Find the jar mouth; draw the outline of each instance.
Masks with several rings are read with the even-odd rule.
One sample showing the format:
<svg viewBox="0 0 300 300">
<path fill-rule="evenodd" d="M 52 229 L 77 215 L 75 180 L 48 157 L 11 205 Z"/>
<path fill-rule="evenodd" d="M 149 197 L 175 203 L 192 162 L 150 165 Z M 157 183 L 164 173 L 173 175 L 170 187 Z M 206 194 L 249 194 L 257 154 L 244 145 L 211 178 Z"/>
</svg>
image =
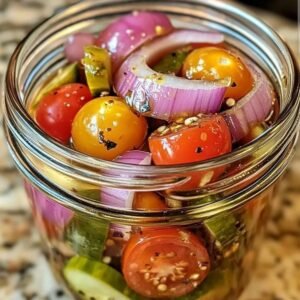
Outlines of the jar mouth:
<svg viewBox="0 0 300 300">
<path fill-rule="evenodd" d="M 114 1 L 105 0 L 80 3 L 74 5 L 60 12 L 37 26 L 19 45 L 12 56 L 8 68 L 6 78 L 6 91 L 4 107 L 6 114 L 5 122 L 12 136 L 16 137 L 21 145 L 44 162 L 49 163 L 68 174 L 75 173 L 87 177 L 91 175 L 97 180 L 107 170 L 112 170 L 129 176 L 141 174 L 146 178 L 142 183 L 146 186 L 151 181 L 157 185 L 159 181 L 152 181 L 159 177 L 162 189 L 185 182 L 187 178 L 183 174 L 194 171 L 205 170 L 239 161 L 261 148 L 271 145 L 270 152 L 260 156 L 258 161 L 263 161 L 265 155 L 270 155 L 275 148 L 286 147 L 294 138 L 299 119 L 299 80 L 297 63 L 288 48 L 278 35 L 269 27 L 247 12 L 224 2 L 199 0 L 189 1 L 148 1 Z M 45 135 L 28 114 L 24 102 L 33 88 L 30 81 L 41 75 L 39 69 L 43 69 L 43 63 L 48 64 L 47 70 L 66 63 L 62 56 L 62 41 L 70 32 L 88 28 L 92 18 L 98 18 L 97 9 L 104 11 L 105 17 L 116 16 L 139 8 L 159 10 L 168 13 L 171 17 L 184 16 L 180 22 L 185 22 L 183 18 L 200 18 L 205 26 L 213 30 L 218 30 L 224 33 L 229 42 L 249 50 L 254 59 L 270 76 L 276 88 L 280 99 L 282 110 L 278 118 L 270 128 L 254 141 L 225 155 L 206 161 L 180 165 L 164 166 L 136 166 L 129 168 L 127 164 L 123 164 L 90 157 L 66 147 Z M 47 39 L 53 40 L 52 52 L 40 58 L 39 64 L 33 64 L 34 55 L 38 56 L 47 45 Z M 219 16 L 219 22 L 213 22 L 208 13 Z M 113 185 L 118 181 L 108 180 L 104 185 Z M 67 163 L 72 160 L 77 162 L 72 168 Z M 58 42 L 53 39 L 52 35 L 60 35 Z M 87 12 L 94 10 L 92 16 L 88 17 Z M 265 41 L 270 42 L 271 46 L 265 45 Z M 230 20 L 226 21 L 225 14 Z M 53 57 L 58 57 L 54 62 Z M 63 30 L 64 34 L 59 34 Z M 29 70 L 31 65 L 33 70 Z"/>
<path fill-rule="evenodd" d="M 172 219 L 172 225 L 186 225 L 191 224 L 200 219 L 205 219 L 215 215 L 221 212 L 230 211 L 242 206 L 260 194 L 262 190 L 265 190 L 272 186 L 281 176 L 294 154 L 293 150 L 298 140 L 298 135 L 294 136 L 293 141 L 283 154 L 284 160 L 278 160 L 264 175 L 259 178 L 259 182 L 253 182 L 245 188 L 234 194 L 225 197 L 208 205 L 205 204 L 192 207 L 184 207 L 171 209 L 164 211 L 154 211 L 150 212 L 146 211 L 128 210 L 121 208 L 109 207 L 93 201 L 86 201 L 75 195 L 71 195 L 67 192 L 57 188 L 57 186 L 44 178 L 35 170 L 27 164 L 23 154 L 18 147 L 18 146 L 7 126 L 5 126 L 5 132 L 11 154 L 16 162 L 16 166 L 23 176 L 28 180 L 36 187 L 56 202 L 70 209 L 97 217 L 104 218 L 112 222 L 117 222 L 123 225 L 140 225 L 145 226 L 164 225 Z"/>
</svg>

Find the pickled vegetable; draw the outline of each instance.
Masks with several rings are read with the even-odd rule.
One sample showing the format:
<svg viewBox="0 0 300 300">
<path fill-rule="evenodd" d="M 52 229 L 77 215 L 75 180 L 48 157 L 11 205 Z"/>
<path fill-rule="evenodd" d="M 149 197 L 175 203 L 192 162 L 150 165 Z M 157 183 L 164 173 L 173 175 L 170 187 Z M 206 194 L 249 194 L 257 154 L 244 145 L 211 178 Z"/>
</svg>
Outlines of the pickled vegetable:
<svg viewBox="0 0 300 300">
<path fill-rule="evenodd" d="M 84 67 L 87 83 L 93 96 L 95 97 L 100 95 L 104 92 L 109 93 L 111 86 L 112 78 L 111 64 L 111 60 L 107 50 L 94 46 L 88 46 L 84 48 L 84 52 L 85 56 L 82 60 Z"/>
<path fill-rule="evenodd" d="M 184 61 L 187 56 L 191 50 L 191 47 L 187 47 L 185 48 L 173 51 L 172 53 L 168 54 L 161 59 L 153 68 L 155 71 L 166 74 L 171 74 L 178 75 L 180 72 Z"/>
<path fill-rule="evenodd" d="M 71 259 L 66 266 L 63 271 L 65 278 L 72 288 L 77 292 L 81 299 L 110 300 L 129 300 L 134 299 L 134 294 L 129 290 L 124 281 L 121 274 L 106 264 L 96 261 L 90 260 L 84 257 L 76 256 Z"/>
<path fill-rule="evenodd" d="M 83 256 L 100 260 L 102 259 L 105 247 L 105 243 L 108 235 L 109 227 L 109 223 L 104 220 L 96 220 L 88 218 L 80 214 L 76 214 L 68 225 L 65 230 L 65 238 L 67 242 L 75 252 L 82 256 Z"/>
<path fill-rule="evenodd" d="M 77 82 L 77 80 L 79 76 L 78 64 L 77 63 L 73 63 L 73 64 L 68 65 L 58 71 L 58 73 L 41 89 L 30 106 L 31 112 L 35 110 L 39 103 L 42 98 L 49 93 L 54 90 L 64 85 Z"/>
<path fill-rule="evenodd" d="M 239 222 L 234 215 L 230 213 L 222 214 L 208 219 L 204 221 L 204 229 L 206 233 L 208 239 L 217 253 L 217 256 L 228 257 L 230 256 L 238 250 L 240 245 L 239 240 L 242 233 Z"/>
</svg>

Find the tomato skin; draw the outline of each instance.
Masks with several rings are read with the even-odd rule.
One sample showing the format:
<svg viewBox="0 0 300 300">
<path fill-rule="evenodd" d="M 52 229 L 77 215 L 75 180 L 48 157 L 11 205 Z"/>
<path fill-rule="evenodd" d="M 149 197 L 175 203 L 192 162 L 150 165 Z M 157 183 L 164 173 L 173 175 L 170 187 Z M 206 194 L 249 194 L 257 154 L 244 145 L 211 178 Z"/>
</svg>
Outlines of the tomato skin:
<svg viewBox="0 0 300 300">
<path fill-rule="evenodd" d="M 133 208 L 137 210 L 150 211 L 162 211 L 168 208 L 166 204 L 163 201 L 160 196 L 153 192 L 136 192 L 135 197 L 133 203 Z"/>
<path fill-rule="evenodd" d="M 149 137 L 149 147 L 152 154 L 152 159 L 156 165 L 168 165 L 188 163 L 206 160 L 212 158 L 222 155 L 231 151 L 232 147 L 230 130 L 224 118 L 218 115 L 213 115 L 213 116 L 201 119 L 193 127 L 185 126 L 176 131 L 161 135 L 156 132 Z"/>
<path fill-rule="evenodd" d="M 122 261 L 122 268 L 125 279 L 129 287 L 138 293 L 146 297 L 158 299 L 172 297 L 179 297 L 187 294 L 195 289 L 206 277 L 210 269 L 210 259 L 207 251 L 198 237 L 188 231 L 175 228 L 157 228 L 154 230 L 133 234 L 124 251 Z"/>
<path fill-rule="evenodd" d="M 231 152 L 232 148 L 231 134 L 227 124 L 223 117 L 218 115 L 213 115 L 209 117 L 201 118 L 195 123 L 190 126 L 184 126 L 177 130 L 173 131 L 171 129 L 173 125 L 171 123 L 169 132 L 162 135 L 155 131 L 149 138 L 149 147 L 152 154 L 153 162 L 157 165 L 170 165 L 197 162 L 207 160 Z M 187 174 L 191 179 L 186 183 L 175 189 L 177 190 L 189 190 L 204 186 L 208 183 L 216 180 L 225 171 L 225 167 L 221 167 L 211 170 Z"/>
<path fill-rule="evenodd" d="M 73 120 L 76 114 L 82 106 L 92 99 L 92 96 L 87 86 L 82 84 L 72 83 L 63 86 L 51 92 L 44 97 L 39 104 L 36 111 L 35 118 L 38 124 L 48 135 L 64 144 L 68 144 L 71 136 L 71 128 Z"/>
<path fill-rule="evenodd" d="M 204 47 L 193 50 L 185 60 L 182 71 L 182 75 L 190 79 L 216 80 L 230 78 L 231 80 L 232 86 L 228 88 L 225 94 L 225 98 L 233 98 L 237 100 L 246 95 L 253 87 L 253 80 L 251 74 L 245 65 L 236 55 L 225 49 L 217 47 Z"/>
<path fill-rule="evenodd" d="M 121 98 L 108 96 L 95 99 L 83 106 L 74 119 L 72 127 L 72 137 L 74 148 L 79 151 L 88 155 L 107 160 L 112 160 L 118 156 L 129 150 L 138 149 L 143 143 L 147 133 L 148 126 L 145 118 L 134 113 Z"/>
</svg>

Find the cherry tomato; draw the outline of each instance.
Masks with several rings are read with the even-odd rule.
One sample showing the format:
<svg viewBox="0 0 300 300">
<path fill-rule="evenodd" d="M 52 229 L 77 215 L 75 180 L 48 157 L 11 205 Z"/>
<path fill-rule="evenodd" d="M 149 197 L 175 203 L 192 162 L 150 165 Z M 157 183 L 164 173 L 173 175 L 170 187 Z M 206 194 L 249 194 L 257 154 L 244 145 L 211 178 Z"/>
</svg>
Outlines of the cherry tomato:
<svg viewBox="0 0 300 300">
<path fill-rule="evenodd" d="M 225 94 L 225 98 L 233 98 L 237 100 L 246 95 L 253 87 L 253 80 L 249 71 L 243 62 L 236 56 L 229 51 L 228 50 L 216 47 L 204 47 L 193 50 L 184 61 L 182 74 L 187 78 L 192 79 L 199 79 L 212 81 L 222 79 L 231 79 L 231 87 L 228 88 Z"/>
<path fill-rule="evenodd" d="M 187 124 L 188 119 L 192 121 L 189 125 L 181 124 L 172 124 L 168 127 L 164 126 L 166 129 L 162 131 L 162 128 L 158 128 L 149 138 L 149 145 L 152 155 L 152 159 L 156 165 L 168 165 L 185 163 L 201 161 L 216 157 L 231 151 L 232 147 L 230 131 L 227 124 L 222 116 L 217 115 L 213 115 L 209 117 L 199 118 L 195 117 L 189 118 L 184 121 Z"/>
<path fill-rule="evenodd" d="M 134 199 L 133 204 L 133 208 L 137 210 L 154 211 L 161 211 L 167 209 L 167 205 L 165 204 L 160 196 L 153 192 L 137 192 Z"/>
<path fill-rule="evenodd" d="M 210 268 L 210 261 L 208 253 L 201 241 L 193 234 L 187 231 L 173 228 L 163 229 L 159 228 L 154 231 L 147 231 L 132 235 L 124 251 L 122 262 L 122 268 L 125 279 L 130 288 L 142 295 L 146 297 L 158 299 L 168 297 L 177 297 L 185 295 L 195 289 L 206 277 Z"/>
<path fill-rule="evenodd" d="M 172 124 L 168 127 L 164 126 L 156 130 L 149 138 L 149 147 L 152 154 L 153 162 L 157 165 L 169 165 L 196 162 L 210 159 L 230 152 L 232 148 L 231 135 L 227 124 L 223 117 L 218 115 L 214 115 L 209 117 L 201 118 L 194 117 L 184 120 L 182 124 L 178 124 L 179 122 Z M 185 184 L 180 186 L 179 189 L 183 190 L 201 187 L 212 181 L 216 180 L 225 170 L 224 166 L 212 170 L 208 170 L 204 172 L 195 172 L 188 175 L 192 178 Z M 195 121 L 190 123 L 193 119 Z M 183 123 L 189 124 L 188 126 Z"/>
<path fill-rule="evenodd" d="M 92 96 L 87 86 L 82 84 L 72 83 L 63 86 L 47 94 L 41 101 L 37 108 L 35 117 L 38 124 L 47 134 L 64 144 L 68 144 L 71 136 L 71 128 L 73 119 L 82 106 L 92 99 Z"/>
<path fill-rule="evenodd" d="M 147 133 L 147 123 L 145 118 L 134 113 L 121 98 L 107 96 L 107 97 L 97 98 L 83 106 L 74 119 L 72 129 L 72 137 L 74 148 L 79 151 L 88 155 L 108 160 L 112 160 L 118 156 L 129 150 L 137 149 L 142 145 Z"/>
</svg>

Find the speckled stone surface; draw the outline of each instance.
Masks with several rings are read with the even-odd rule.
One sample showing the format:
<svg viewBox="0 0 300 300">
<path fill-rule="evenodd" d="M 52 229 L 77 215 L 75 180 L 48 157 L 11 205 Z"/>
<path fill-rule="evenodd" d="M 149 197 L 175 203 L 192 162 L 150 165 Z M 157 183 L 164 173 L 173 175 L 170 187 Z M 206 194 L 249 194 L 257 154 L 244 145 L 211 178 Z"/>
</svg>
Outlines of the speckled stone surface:
<svg viewBox="0 0 300 300">
<path fill-rule="evenodd" d="M 1 145 L 0 150 L 0 300 L 47 299 L 52 300 L 68 299 L 53 277 L 43 253 L 37 233 L 33 226 L 32 220 L 22 187 L 20 178 L 13 166 L 3 142 L 3 133 L 1 129 L 0 134 Z M 258 268 L 253 273 L 253 278 L 240 300 L 300 300 L 300 185 L 299 181 L 300 171 L 300 147 L 284 179 L 282 193 L 274 205 L 271 221 L 267 224 L 267 231 L 259 258 Z M 0 76 L 3 76 L 9 56 L 18 42 L 35 23 L 48 16 L 60 6 L 74 1 L 46 0 L 0 0 Z M 292 48 L 297 52 L 298 38 L 296 24 L 269 14 L 257 12 L 261 17 L 281 34 Z M 0 86 L 0 93 L 4 90 Z"/>
</svg>

